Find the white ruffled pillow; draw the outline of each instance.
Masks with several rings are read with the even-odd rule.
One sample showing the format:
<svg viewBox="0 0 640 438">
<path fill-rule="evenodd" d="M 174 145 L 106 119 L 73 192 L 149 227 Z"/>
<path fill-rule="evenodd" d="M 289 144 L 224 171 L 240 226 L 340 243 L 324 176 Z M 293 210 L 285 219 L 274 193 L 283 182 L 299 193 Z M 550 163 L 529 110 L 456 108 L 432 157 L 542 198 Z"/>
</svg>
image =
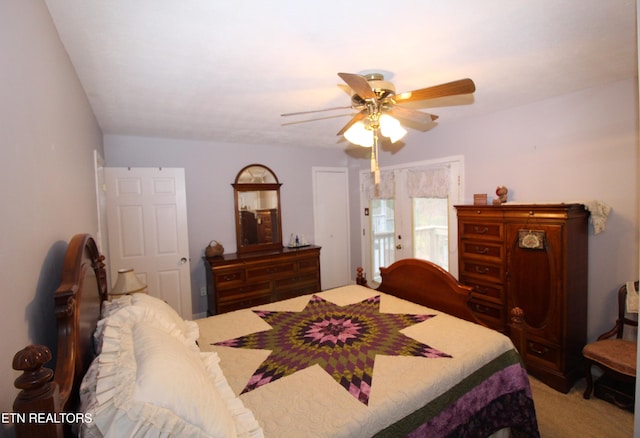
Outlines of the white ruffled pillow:
<svg viewBox="0 0 640 438">
<path fill-rule="evenodd" d="M 82 412 L 92 413 L 93 422 L 81 424 L 81 435 L 89 437 L 111 436 L 115 437 L 124 436 L 156 437 L 163 436 L 225 437 L 262 438 L 263 432 L 252 413 L 233 392 L 220 368 L 218 355 L 214 352 L 197 352 L 188 346 L 179 329 L 172 323 L 157 317 L 157 313 L 148 307 L 130 306 L 104 320 L 104 341 L 103 352 L 92 364 L 82 383 L 80 391 Z"/>
<path fill-rule="evenodd" d="M 199 327 L 197 323 L 193 321 L 184 320 L 168 303 L 160 299 L 144 293 L 131 294 L 131 304 L 134 306 L 145 306 L 153 309 L 161 317 L 165 319 L 169 322 L 172 322 L 181 330 L 188 342 L 196 342 L 199 336 Z"/>
<path fill-rule="evenodd" d="M 95 351 L 99 354 L 101 350 L 102 337 L 105 320 L 111 316 L 115 315 L 119 310 L 132 306 L 146 307 L 156 313 L 157 317 L 176 327 L 184 337 L 189 345 L 197 348 L 197 341 L 199 337 L 199 327 L 197 323 L 193 321 L 184 320 L 171 306 L 161 299 L 142 293 L 137 293 L 130 295 L 124 295 L 109 301 L 104 301 L 102 305 L 102 319 L 98 322 L 94 338 Z"/>
<path fill-rule="evenodd" d="M 87 426 L 86 435 L 97 436 L 96 428 L 106 437 L 136 436 L 143 437 L 180 436 L 205 437 L 224 437 L 245 436 L 262 436 L 262 432 L 252 415 L 229 389 L 232 401 L 220 383 L 221 379 L 228 388 L 224 375 L 216 373 L 217 357 L 197 352 L 189 348 L 174 327 L 157 318 L 154 312 L 144 308 L 132 306 L 118 312 L 108 319 L 104 327 L 103 350 L 98 359 L 95 399 L 85 404 L 94 406 L 92 414 L 93 423 Z M 82 383 L 88 393 L 93 385 L 89 382 Z"/>
<path fill-rule="evenodd" d="M 101 314 L 102 318 L 106 318 L 116 313 L 120 309 L 131 305 L 132 295 L 123 295 L 106 301 L 102 301 L 102 312 Z"/>
</svg>

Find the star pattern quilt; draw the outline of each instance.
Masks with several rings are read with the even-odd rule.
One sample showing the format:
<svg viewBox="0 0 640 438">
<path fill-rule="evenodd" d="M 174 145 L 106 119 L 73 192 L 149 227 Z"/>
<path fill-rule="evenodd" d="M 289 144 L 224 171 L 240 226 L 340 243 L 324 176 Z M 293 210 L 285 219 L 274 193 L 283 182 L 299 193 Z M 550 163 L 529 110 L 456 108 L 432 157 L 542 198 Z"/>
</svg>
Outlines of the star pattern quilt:
<svg viewBox="0 0 640 438">
<path fill-rule="evenodd" d="M 399 331 L 435 316 L 427 314 L 403 314 L 379 313 L 380 296 L 376 295 L 358 303 L 340 307 L 314 294 L 301 312 L 285 312 L 261 310 L 253 310 L 257 315 L 270 325 L 271 329 L 216 343 L 213 345 L 252 349 L 269 349 L 271 353 L 255 372 L 241 393 L 247 392 L 315 364 L 319 365 L 352 395 L 362 403 L 368 404 L 376 355 L 413 356 L 428 358 L 447 358 L 451 356 L 403 334 Z"/>
<path fill-rule="evenodd" d="M 230 386 L 260 423 L 266 437 L 325 437 L 329 438 L 380 437 L 486 437 L 510 427 L 505 436 L 539 438 L 533 401 L 527 375 L 520 358 L 509 338 L 498 332 L 357 284 L 343 287 L 249 309 L 245 309 L 198 320 L 201 350 L 218 352 L 222 370 Z"/>
</svg>

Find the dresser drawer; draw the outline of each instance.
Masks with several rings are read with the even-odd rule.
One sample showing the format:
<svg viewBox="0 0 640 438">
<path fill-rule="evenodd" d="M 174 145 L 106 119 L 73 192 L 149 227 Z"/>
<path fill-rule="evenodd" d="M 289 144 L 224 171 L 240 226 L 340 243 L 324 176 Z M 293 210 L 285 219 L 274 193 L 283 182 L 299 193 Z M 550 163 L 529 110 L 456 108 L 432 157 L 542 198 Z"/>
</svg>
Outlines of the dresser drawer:
<svg viewBox="0 0 640 438">
<path fill-rule="evenodd" d="M 311 294 L 319 291 L 317 283 L 315 284 L 299 285 L 294 288 L 290 289 L 276 290 L 274 297 L 274 301 L 278 301 L 286 299 L 298 297 L 298 296 Z"/>
<path fill-rule="evenodd" d="M 502 223 L 467 221 L 462 221 L 459 228 L 460 238 L 465 239 L 496 240 L 502 241 L 504 238 L 504 227 Z"/>
<path fill-rule="evenodd" d="M 285 263 L 277 263 L 266 265 L 254 266 L 247 268 L 247 279 L 250 280 L 265 278 L 271 278 L 284 275 L 292 275 L 295 271 L 295 263 L 292 261 Z"/>
<path fill-rule="evenodd" d="M 496 265 L 466 258 L 462 258 L 461 262 L 460 271 L 460 276 L 466 278 L 470 277 L 482 281 L 487 281 L 501 283 L 504 277 L 504 269 L 503 265 Z"/>
<path fill-rule="evenodd" d="M 243 284 L 246 280 L 246 273 L 245 269 L 241 268 L 235 268 L 231 269 L 226 269 L 215 271 L 214 276 L 214 283 L 216 290 L 219 290 L 237 287 L 239 285 Z"/>
<path fill-rule="evenodd" d="M 461 256 L 469 258 L 481 258 L 484 260 L 490 260 L 496 263 L 502 263 L 504 257 L 502 244 L 475 240 L 462 240 L 460 246 Z"/>
<path fill-rule="evenodd" d="M 317 272 L 319 268 L 319 261 L 318 257 L 311 257 L 307 258 L 304 258 L 297 261 L 298 272 Z"/>
<path fill-rule="evenodd" d="M 236 310 L 267 304 L 271 302 L 271 295 L 260 295 L 256 296 L 244 296 L 246 297 L 230 300 L 226 300 L 220 299 L 218 302 L 218 307 L 216 313 L 224 313 Z"/>
<path fill-rule="evenodd" d="M 316 273 L 300 273 L 297 275 L 277 280 L 275 280 L 274 285 L 275 289 L 278 291 L 285 289 L 293 289 L 311 285 L 317 287 L 318 283 L 318 277 Z M 310 292 L 313 292 L 319 291 L 317 289 Z"/>
<path fill-rule="evenodd" d="M 253 296 L 269 294 L 271 290 L 271 283 L 267 281 L 263 282 L 249 283 L 231 288 L 222 288 L 218 289 L 218 298 L 222 300 L 225 299 L 235 299 L 243 297 L 251 297 Z"/>
</svg>

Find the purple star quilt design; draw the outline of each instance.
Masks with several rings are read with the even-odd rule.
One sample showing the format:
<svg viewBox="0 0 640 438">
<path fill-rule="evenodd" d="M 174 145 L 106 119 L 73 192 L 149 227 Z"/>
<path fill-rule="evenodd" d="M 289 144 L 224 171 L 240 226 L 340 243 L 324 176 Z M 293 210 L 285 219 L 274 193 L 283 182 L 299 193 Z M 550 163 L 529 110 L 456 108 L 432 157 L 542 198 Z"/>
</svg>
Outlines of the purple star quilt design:
<svg viewBox="0 0 640 438">
<path fill-rule="evenodd" d="M 436 315 L 379 313 L 380 296 L 375 296 L 358 303 L 340 307 L 314 294 L 302 312 L 253 310 L 273 328 L 217 343 L 211 345 L 251 349 L 272 350 L 270 354 L 257 369 L 241 393 L 245 393 L 302 369 L 318 364 L 354 397 L 364 404 L 368 404 L 376 355 L 413 356 L 429 358 L 450 358 L 451 356 L 400 333 L 401 329 L 427 320 Z"/>
</svg>

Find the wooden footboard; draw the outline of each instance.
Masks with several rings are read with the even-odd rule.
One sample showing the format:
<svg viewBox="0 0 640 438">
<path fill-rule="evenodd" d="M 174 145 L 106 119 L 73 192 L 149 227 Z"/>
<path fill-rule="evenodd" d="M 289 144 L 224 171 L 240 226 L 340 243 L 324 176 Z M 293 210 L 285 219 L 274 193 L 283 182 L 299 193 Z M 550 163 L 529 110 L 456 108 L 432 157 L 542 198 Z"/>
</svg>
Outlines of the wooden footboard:
<svg viewBox="0 0 640 438">
<path fill-rule="evenodd" d="M 381 268 L 382 283 L 375 289 L 383 292 L 432 308 L 463 319 L 485 325 L 477 319 L 467 304 L 472 288 L 461 284 L 448 272 L 438 265 L 424 260 L 414 259 L 402 259 L 385 268 Z M 359 267 L 356 280 L 357 284 L 368 286 L 363 269 Z"/>
</svg>

